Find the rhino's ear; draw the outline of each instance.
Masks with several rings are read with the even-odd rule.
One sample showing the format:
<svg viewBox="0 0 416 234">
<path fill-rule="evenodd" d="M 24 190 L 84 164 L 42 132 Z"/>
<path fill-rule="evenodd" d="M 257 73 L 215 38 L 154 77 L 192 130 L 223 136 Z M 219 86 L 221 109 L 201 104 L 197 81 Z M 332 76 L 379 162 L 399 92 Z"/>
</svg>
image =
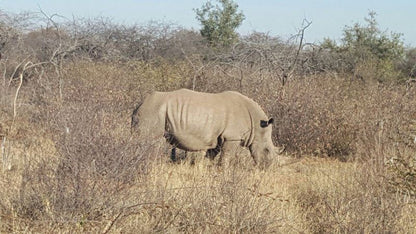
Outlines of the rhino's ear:
<svg viewBox="0 0 416 234">
<path fill-rule="evenodd" d="M 271 117 L 268 121 L 264 120 L 261 120 L 260 122 L 260 126 L 263 128 L 265 128 L 269 126 L 269 125 L 274 123 L 274 119 L 272 118 Z"/>
</svg>

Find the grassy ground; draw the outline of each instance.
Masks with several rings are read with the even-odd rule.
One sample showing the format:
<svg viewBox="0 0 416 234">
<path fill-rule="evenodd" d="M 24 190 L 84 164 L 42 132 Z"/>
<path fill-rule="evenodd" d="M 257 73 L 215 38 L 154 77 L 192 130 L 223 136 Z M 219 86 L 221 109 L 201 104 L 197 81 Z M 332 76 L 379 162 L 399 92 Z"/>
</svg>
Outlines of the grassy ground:
<svg viewBox="0 0 416 234">
<path fill-rule="evenodd" d="M 415 203 L 406 203 L 406 195 L 390 194 L 379 176 L 368 171 L 367 165 L 341 162 L 329 159 L 305 157 L 301 159 L 295 159 L 283 156 L 276 160 L 267 171 L 261 171 L 250 167 L 251 159 L 246 155 L 240 159 L 238 164 L 225 168 L 219 168 L 207 159 L 197 158 L 195 165 L 191 166 L 188 162 L 173 164 L 164 160 L 152 162 L 146 175 L 136 176 L 133 183 L 121 185 L 116 181 L 107 180 L 101 181 L 105 186 L 118 188 L 117 194 L 113 198 L 95 196 L 94 207 L 82 213 L 75 214 L 69 219 L 57 216 L 50 206 L 53 198 L 45 194 L 38 207 L 30 207 L 45 210 L 40 219 L 21 219 L 22 206 L 14 204 L 21 194 L 24 181 L 18 175 L 12 180 L 13 172 L 2 173 L 2 187 L 7 186 L 8 195 L 3 188 L 2 204 L 15 207 L 10 213 L 1 215 L 3 232 L 103 232 L 116 233 L 153 232 L 176 233 L 182 232 L 201 233 L 239 233 L 243 232 L 270 233 L 323 233 L 390 232 L 411 233 L 415 231 L 416 209 Z M 102 186 L 95 184 L 97 190 Z"/>
</svg>

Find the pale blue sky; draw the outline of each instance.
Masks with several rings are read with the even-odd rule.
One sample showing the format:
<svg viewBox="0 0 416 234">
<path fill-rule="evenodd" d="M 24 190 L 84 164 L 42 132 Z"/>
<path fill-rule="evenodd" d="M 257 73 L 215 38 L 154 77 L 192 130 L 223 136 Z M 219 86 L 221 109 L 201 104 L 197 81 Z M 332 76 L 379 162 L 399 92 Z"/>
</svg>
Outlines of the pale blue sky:
<svg viewBox="0 0 416 234">
<path fill-rule="evenodd" d="M 272 35 L 286 37 L 295 33 L 300 26 L 304 18 L 312 21 L 312 25 L 306 32 L 306 42 L 319 42 L 325 37 L 337 40 L 341 37 L 344 25 L 352 25 L 356 22 L 362 22 L 370 10 L 377 12 L 377 19 L 382 29 L 399 33 L 403 33 L 403 38 L 406 45 L 416 46 L 416 0 L 327 0 L 235 0 L 247 18 L 238 31 L 243 34 L 253 31 L 267 32 Z M 39 11 L 39 7 L 48 14 L 59 14 L 69 18 L 75 17 L 91 17 L 102 16 L 111 18 L 115 22 L 124 24 L 145 23 L 151 20 L 170 22 L 189 28 L 200 29 L 193 10 L 200 7 L 207 0 L 156 0 L 152 1 L 136 0 L 66 0 L 0 0 L 0 10 L 17 13 L 23 11 Z"/>
</svg>

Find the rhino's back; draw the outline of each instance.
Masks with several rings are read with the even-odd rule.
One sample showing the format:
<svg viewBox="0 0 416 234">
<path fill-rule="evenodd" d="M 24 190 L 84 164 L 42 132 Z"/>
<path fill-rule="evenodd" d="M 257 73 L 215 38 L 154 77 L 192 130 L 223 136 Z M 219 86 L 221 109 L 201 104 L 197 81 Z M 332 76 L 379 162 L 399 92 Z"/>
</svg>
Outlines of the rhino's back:
<svg viewBox="0 0 416 234">
<path fill-rule="evenodd" d="M 261 120 L 267 120 L 267 116 L 259 105 L 254 101 L 238 92 L 232 91 L 226 91 L 219 94 L 224 99 L 229 101 L 226 101 L 232 105 L 229 107 L 228 111 L 230 118 L 226 132 L 223 134 L 227 136 L 232 140 L 239 138 L 242 140 L 243 145 L 248 145 L 252 142 L 254 135 L 253 135 L 256 127 L 259 126 Z"/>
<path fill-rule="evenodd" d="M 179 145 L 188 150 L 204 150 L 214 148 L 217 144 L 217 138 L 225 130 L 227 119 L 227 108 L 220 96 L 216 94 L 196 92 L 185 89 L 178 90 L 168 93 L 166 100 L 166 130 L 173 135 L 178 142 Z"/>
<path fill-rule="evenodd" d="M 241 141 L 243 145 L 247 145 L 251 143 L 253 139 L 253 131 L 254 121 L 258 122 L 262 119 L 268 119 L 259 105 L 249 98 L 237 92 L 229 91 L 215 94 L 195 92 L 190 90 L 182 89 L 170 93 L 168 100 L 168 122 L 171 127 L 169 131 L 173 132 L 177 138 L 185 142 L 199 143 L 209 145 L 211 148 L 217 144 L 217 138 L 220 136 L 223 140 L 234 141 Z"/>
</svg>

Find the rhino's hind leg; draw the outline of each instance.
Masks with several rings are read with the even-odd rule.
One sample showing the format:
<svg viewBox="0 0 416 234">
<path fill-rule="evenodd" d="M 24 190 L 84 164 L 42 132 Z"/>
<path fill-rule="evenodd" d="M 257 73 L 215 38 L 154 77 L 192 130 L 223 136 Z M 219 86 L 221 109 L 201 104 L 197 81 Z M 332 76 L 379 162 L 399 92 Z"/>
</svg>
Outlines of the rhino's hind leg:
<svg viewBox="0 0 416 234">
<path fill-rule="evenodd" d="M 212 149 L 208 149 L 205 156 L 211 160 L 214 160 L 217 155 L 219 154 L 220 150 L 216 148 Z"/>
<path fill-rule="evenodd" d="M 209 148 L 206 152 L 206 155 L 205 156 L 211 160 L 214 160 L 216 156 L 220 153 L 222 145 L 221 143 L 221 145 L 217 145 L 216 148 L 210 149 Z"/>
<path fill-rule="evenodd" d="M 180 162 L 185 160 L 188 156 L 188 151 L 179 152 L 179 154 L 177 154 L 177 150 L 176 152 L 177 147 L 173 146 L 173 149 L 172 147 L 170 158 L 172 162 Z"/>
</svg>

